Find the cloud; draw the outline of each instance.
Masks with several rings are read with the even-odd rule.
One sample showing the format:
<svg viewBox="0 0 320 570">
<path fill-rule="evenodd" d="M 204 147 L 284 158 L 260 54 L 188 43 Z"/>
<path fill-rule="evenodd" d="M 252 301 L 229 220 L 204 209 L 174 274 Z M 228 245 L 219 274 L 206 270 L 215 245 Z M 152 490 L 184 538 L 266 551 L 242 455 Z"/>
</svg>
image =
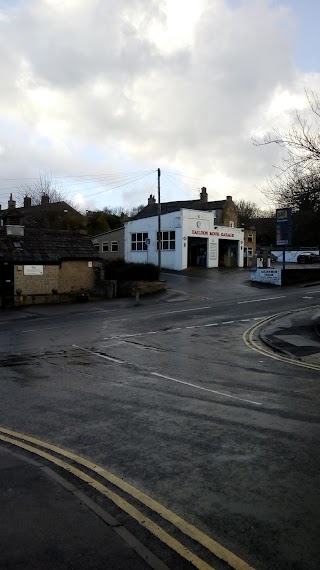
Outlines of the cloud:
<svg viewBox="0 0 320 570">
<path fill-rule="evenodd" d="M 303 88 L 306 84 L 314 88 L 319 84 L 318 74 L 303 74 L 296 69 L 293 60 L 295 21 L 289 6 L 269 0 L 246 0 L 235 2 L 224 0 L 110 0 L 106 2 L 99 0 L 31 0 L 16 2 L 2 9 L 0 20 L 1 39 L 0 62 L 2 73 L 0 96 L 1 149 L 0 160 L 3 178 L 36 176 L 43 167 L 57 175 L 90 172 L 96 175 L 126 170 L 150 171 L 160 167 L 200 179 L 208 188 L 210 198 L 222 198 L 227 193 L 252 200 L 256 185 L 264 181 L 271 172 L 272 164 L 279 159 L 279 148 L 254 148 L 251 137 L 275 127 L 287 127 L 292 119 L 294 105 L 306 108 Z M 100 191 L 97 181 L 93 176 L 92 181 L 73 186 L 66 184 L 67 191 L 78 194 L 84 208 L 86 197 L 101 207 L 110 204 L 131 207 L 146 200 L 145 191 L 152 191 L 154 183 L 143 182 L 121 190 L 89 196 L 93 187 Z M 199 189 L 190 183 L 169 190 L 169 177 L 166 185 L 169 198 L 196 195 Z M 0 197 L 6 199 L 8 183 L 0 180 Z"/>
</svg>

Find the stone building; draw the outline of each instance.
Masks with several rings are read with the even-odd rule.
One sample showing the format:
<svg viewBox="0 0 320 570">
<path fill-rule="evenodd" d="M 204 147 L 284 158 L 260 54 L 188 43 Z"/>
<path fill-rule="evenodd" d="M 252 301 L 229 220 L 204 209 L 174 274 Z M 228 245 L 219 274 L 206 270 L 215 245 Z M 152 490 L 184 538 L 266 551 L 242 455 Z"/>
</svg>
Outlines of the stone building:
<svg viewBox="0 0 320 570">
<path fill-rule="evenodd" d="M 13 222 L 14 218 L 7 217 L 4 224 L 0 229 L 0 303 L 2 307 L 16 305 L 66 301 L 74 298 L 77 294 L 91 292 L 99 278 L 100 265 L 100 258 L 93 245 L 90 238 L 73 232 L 26 228 Z"/>
</svg>

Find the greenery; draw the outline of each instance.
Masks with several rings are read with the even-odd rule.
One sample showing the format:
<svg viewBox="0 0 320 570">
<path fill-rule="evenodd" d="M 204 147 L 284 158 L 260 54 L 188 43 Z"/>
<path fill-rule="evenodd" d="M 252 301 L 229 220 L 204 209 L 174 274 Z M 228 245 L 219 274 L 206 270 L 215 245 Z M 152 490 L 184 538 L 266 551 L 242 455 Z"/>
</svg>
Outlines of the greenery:
<svg viewBox="0 0 320 570">
<path fill-rule="evenodd" d="M 155 281 L 159 280 L 159 269 L 157 266 L 150 263 L 128 263 L 121 259 L 117 259 L 119 260 L 105 261 L 104 266 L 106 280 L 129 281 Z"/>
</svg>

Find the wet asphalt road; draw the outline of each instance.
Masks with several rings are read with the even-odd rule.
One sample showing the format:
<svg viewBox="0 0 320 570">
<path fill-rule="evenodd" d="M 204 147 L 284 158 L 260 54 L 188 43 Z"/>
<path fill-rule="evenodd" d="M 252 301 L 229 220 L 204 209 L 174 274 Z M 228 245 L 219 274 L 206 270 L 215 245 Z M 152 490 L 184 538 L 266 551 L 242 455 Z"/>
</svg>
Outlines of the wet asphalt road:
<svg viewBox="0 0 320 570">
<path fill-rule="evenodd" d="M 257 569 L 318 569 L 320 562 L 320 496 L 319 419 L 320 399 L 319 372 L 286 364 L 252 351 L 243 341 L 242 333 L 261 318 L 283 311 L 316 305 L 320 302 L 320 286 L 289 288 L 258 288 L 249 286 L 247 271 L 195 272 L 192 276 L 166 275 L 170 287 L 166 294 L 142 300 L 139 307 L 130 299 L 78 305 L 28 308 L 20 312 L 0 314 L 0 425 L 35 436 L 92 459 L 157 500 L 218 541 Z M 107 508 L 172 568 L 188 568 L 110 504 Z M 223 562 L 208 560 L 218 569 L 227 567 Z"/>
</svg>

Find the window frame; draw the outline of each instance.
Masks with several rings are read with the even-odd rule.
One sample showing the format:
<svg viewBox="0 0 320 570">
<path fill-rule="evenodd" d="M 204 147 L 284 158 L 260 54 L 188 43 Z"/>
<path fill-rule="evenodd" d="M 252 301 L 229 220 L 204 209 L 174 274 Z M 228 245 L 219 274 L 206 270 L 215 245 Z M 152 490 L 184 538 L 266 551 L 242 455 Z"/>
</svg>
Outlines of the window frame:
<svg viewBox="0 0 320 570">
<path fill-rule="evenodd" d="M 145 240 L 149 238 L 148 232 L 132 232 L 131 235 L 131 251 L 139 252 L 140 251 L 147 251 L 148 247 Z"/>
<path fill-rule="evenodd" d="M 175 230 L 164 230 L 159 233 L 161 233 L 161 237 L 160 241 L 161 245 L 161 251 L 175 251 L 176 249 L 176 234 Z M 158 234 L 158 232 L 156 232 L 156 238 L 157 250 L 159 249 Z"/>
<path fill-rule="evenodd" d="M 101 246 L 103 254 L 104 253 L 108 253 L 109 251 L 109 242 L 102 242 Z M 104 249 L 105 246 L 107 246 L 107 249 Z"/>
<path fill-rule="evenodd" d="M 118 241 L 111 241 L 111 253 L 118 253 L 119 251 L 119 246 Z M 116 244 L 116 249 L 114 249 L 114 247 Z"/>
<path fill-rule="evenodd" d="M 98 243 L 93 243 L 94 247 L 96 251 L 100 252 L 100 244 Z"/>
</svg>

